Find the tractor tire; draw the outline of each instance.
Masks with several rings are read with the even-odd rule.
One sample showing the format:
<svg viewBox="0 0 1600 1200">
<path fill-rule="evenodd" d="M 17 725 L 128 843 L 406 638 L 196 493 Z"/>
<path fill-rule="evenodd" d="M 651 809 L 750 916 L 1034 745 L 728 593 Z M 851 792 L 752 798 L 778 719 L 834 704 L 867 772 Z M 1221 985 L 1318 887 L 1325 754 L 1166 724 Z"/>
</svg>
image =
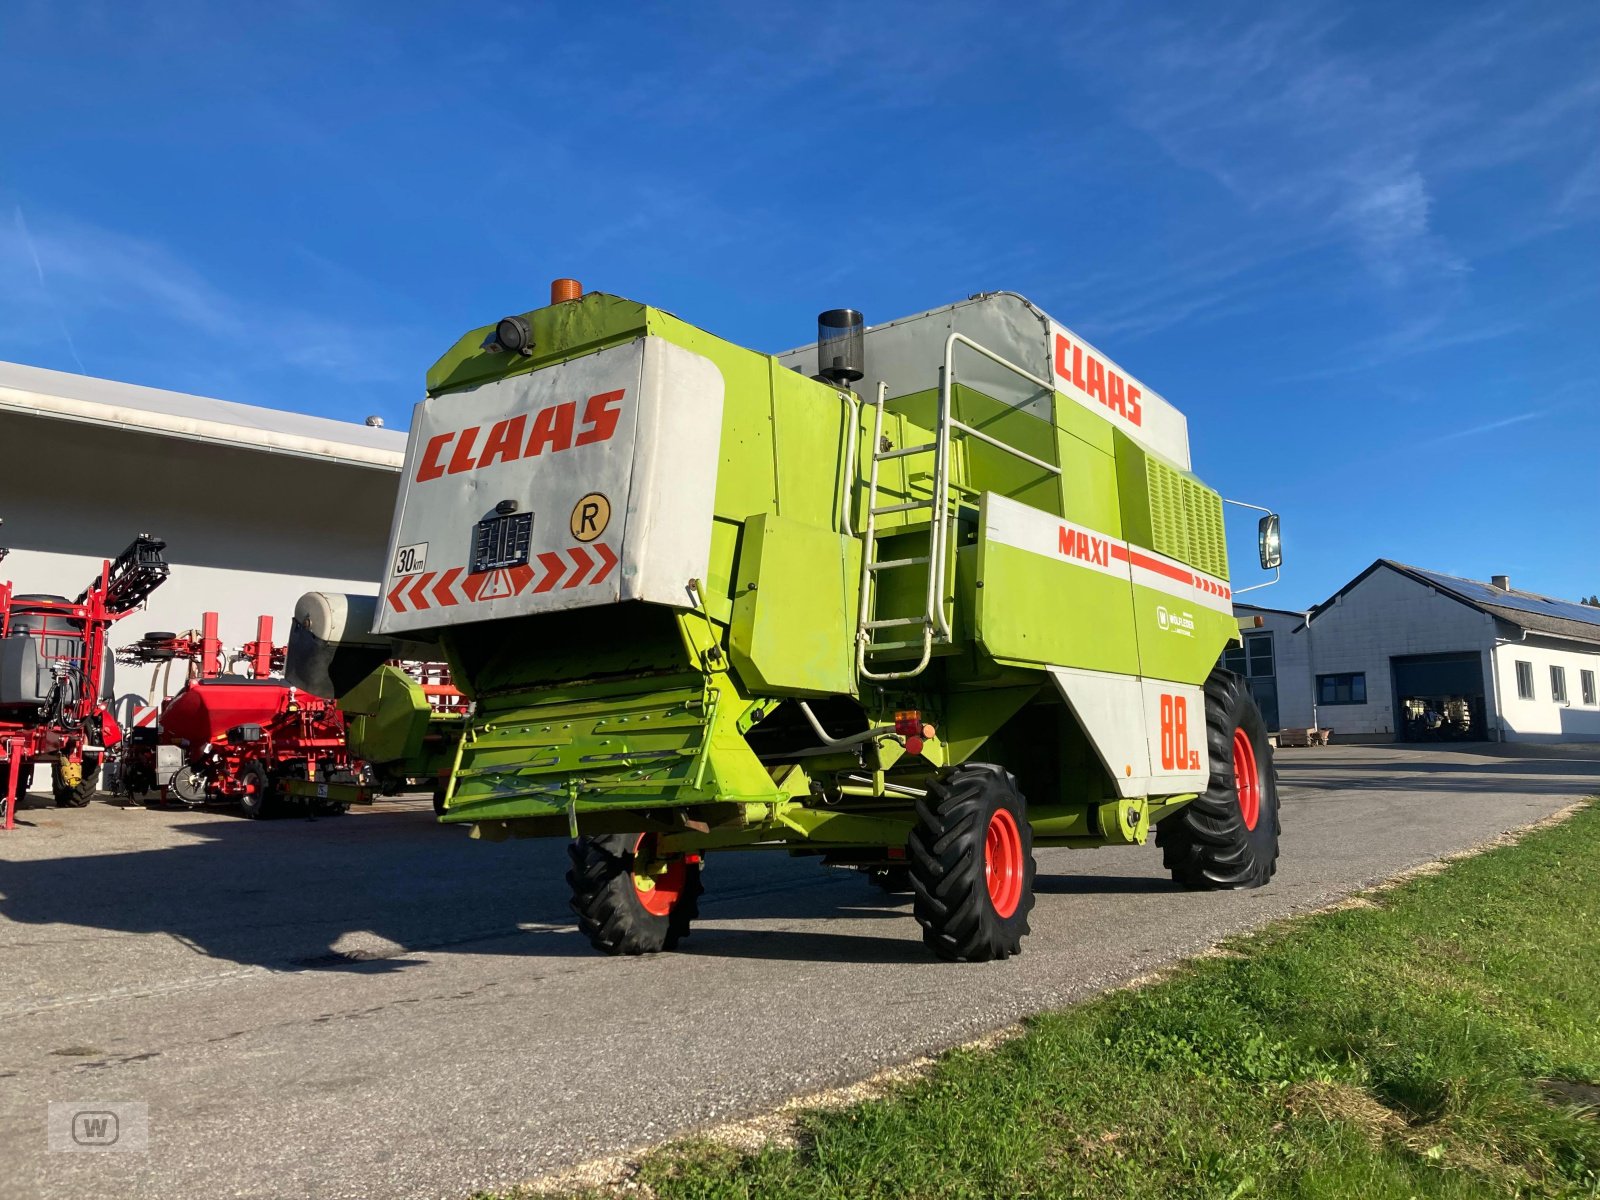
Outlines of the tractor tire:
<svg viewBox="0 0 1600 1200">
<path fill-rule="evenodd" d="M 258 762 L 252 760 L 240 765 L 239 780 L 247 788 L 238 798 L 239 807 L 245 817 L 255 820 L 264 819 L 272 815 L 275 805 L 275 788 L 265 768 Z"/>
<path fill-rule="evenodd" d="M 1207 748 L 1211 765 L 1207 792 L 1158 824 L 1155 841 L 1162 848 L 1164 863 L 1175 881 L 1188 888 L 1206 890 L 1253 888 L 1266 884 L 1276 872 L 1280 826 L 1276 771 L 1264 721 L 1241 676 L 1218 668 L 1205 683 Z"/>
<path fill-rule="evenodd" d="M 889 895 L 905 895 L 913 892 L 910 867 L 901 865 L 884 867 L 874 867 L 867 870 L 867 877 L 872 886 Z"/>
<path fill-rule="evenodd" d="M 999 765 L 966 762 L 930 784 L 926 796 L 916 802 L 917 820 L 908 843 L 914 910 L 928 948 L 947 961 L 979 962 L 1003 959 L 1020 952 L 1022 938 L 1028 934 L 1035 868 L 1026 804 L 1014 778 Z"/>
<path fill-rule="evenodd" d="M 664 875 L 644 880 L 634 874 L 635 855 L 654 839 L 652 834 L 610 834 L 577 839 L 568 849 L 572 865 L 566 876 L 572 891 L 571 906 L 582 931 L 596 949 L 611 955 L 639 955 L 674 949 L 698 914 L 698 899 L 702 892 L 700 863 L 679 858 L 670 863 Z"/>
<path fill-rule="evenodd" d="M 98 791 L 100 768 L 97 756 L 86 756 L 83 763 L 82 774 L 76 784 L 68 784 L 63 777 L 60 763 L 52 764 L 52 790 L 56 807 L 86 807 Z"/>
</svg>

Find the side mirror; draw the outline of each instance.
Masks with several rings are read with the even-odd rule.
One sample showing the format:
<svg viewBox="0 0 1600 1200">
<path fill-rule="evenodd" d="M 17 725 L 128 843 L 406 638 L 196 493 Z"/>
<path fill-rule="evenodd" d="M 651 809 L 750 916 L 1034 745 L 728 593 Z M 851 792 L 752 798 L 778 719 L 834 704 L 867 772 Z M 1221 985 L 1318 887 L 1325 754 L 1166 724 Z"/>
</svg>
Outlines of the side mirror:
<svg viewBox="0 0 1600 1200">
<path fill-rule="evenodd" d="M 1270 513 L 1259 520 L 1258 527 L 1258 541 L 1260 565 L 1263 570 L 1275 570 L 1282 566 L 1282 549 L 1280 529 L 1280 519 L 1277 513 Z"/>
</svg>

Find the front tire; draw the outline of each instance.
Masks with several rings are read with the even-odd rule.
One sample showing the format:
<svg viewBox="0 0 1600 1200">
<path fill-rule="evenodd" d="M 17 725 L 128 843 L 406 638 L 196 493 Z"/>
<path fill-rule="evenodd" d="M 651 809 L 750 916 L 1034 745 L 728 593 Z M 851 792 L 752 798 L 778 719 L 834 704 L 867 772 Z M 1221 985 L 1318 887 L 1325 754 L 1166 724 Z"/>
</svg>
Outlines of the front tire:
<svg viewBox="0 0 1600 1200">
<path fill-rule="evenodd" d="M 81 765 L 81 773 L 75 783 L 68 783 L 63 773 L 60 762 L 52 764 L 52 788 L 55 804 L 59 807 L 69 807 L 80 808 L 86 806 L 98 791 L 100 767 L 98 757 L 86 756 Z"/>
<path fill-rule="evenodd" d="M 1029 932 L 1028 915 L 1033 905 L 1035 865 L 1025 802 L 1012 776 L 997 764 L 967 763 L 954 769 L 930 785 L 926 796 L 916 802 L 918 820 L 907 842 L 916 920 L 922 925 L 925 944 L 939 957 L 950 961 L 977 962 L 1003 959 L 1020 952 L 1021 939 Z"/>
<path fill-rule="evenodd" d="M 1187 888 L 1211 890 L 1261 887 L 1275 875 L 1280 827 L 1276 771 L 1263 718 L 1240 676 L 1218 668 L 1205 684 L 1207 739 L 1210 769 L 1207 792 L 1158 824 L 1155 838 L 1174 880 Z"/>
<path fill-rule="evenodd" d="M 698 915 L 698 898 L 703 892 L 700 863 L 682 855 L 666 860 L 664 866 L 654 855 L 655 834 L 610 834 L 577 839 L 568 849 L 572 865 L 566 876 L 572 891 L 571 905 L 582 931 L 596 949 L 611 955 L 640 955 L 674 949 Z"/>
</svg>

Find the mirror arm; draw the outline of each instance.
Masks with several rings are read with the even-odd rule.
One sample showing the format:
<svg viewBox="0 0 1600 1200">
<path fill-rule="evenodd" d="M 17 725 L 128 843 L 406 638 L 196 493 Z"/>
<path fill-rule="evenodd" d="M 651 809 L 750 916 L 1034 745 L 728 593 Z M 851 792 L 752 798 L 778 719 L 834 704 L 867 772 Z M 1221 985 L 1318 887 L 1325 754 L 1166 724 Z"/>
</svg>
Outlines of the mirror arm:
<svg viewBox="0 0 1600 1200">
<path fill-rule="evenodd" d="M 1270 580 L 1243 588 L 1236 588 L 1232 589 L 1232 595 L 1236 597 L 1247 592 L 1274 585 L 1279 582 L 1281 575 L 1281 563 L 1280 566 L 1274 569 L 1274 577 Z"/>
<path fill-rule="evenodd" d="M 1232 588 L 1232 595 L 1236 596 L 1265 587 L 1272 586 L 1280 581 L 1281 577 L 1281 559 L 1279 565 L 1274 568 L 1273 579 L 1243 588 Z M 1245 502 L 1222 497 L 1223 503 L 1241 507 L 1269 515 L 1274 515 L 1274 510 L 1269 508 Z"/>
<path fill-rule="evenodd" d="M 1274 515 L 1274 510 L 1266 507 L 1260 506 L 1245 502 L 1222 497 L 1222 503 L 1242 507 L 1270 515 Z"/>
</svg>

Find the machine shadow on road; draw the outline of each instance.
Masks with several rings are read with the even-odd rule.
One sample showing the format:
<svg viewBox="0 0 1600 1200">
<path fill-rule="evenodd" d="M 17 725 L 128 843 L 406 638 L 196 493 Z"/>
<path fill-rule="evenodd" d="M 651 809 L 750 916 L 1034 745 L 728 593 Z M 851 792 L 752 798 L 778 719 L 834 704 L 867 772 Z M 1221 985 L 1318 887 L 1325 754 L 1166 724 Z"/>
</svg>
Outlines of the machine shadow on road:
<svg viewBox="0 0 1600 1200">
<path fill-rule="evenodd" d="M 905 938 L 895 938 L 864 934 L 789 929 L 731 930 L 712 928 L 698 931 L 683 943 L 677 952 L 691 957 L 739 959 L 771 961 L 885 965 L 937 964 L 916 935 L 916 927 L 907 914 Z"/>
<path fill-rule="evenodd" d="M 284 971 L 394 972 L 421 965 L 418 952 L 587 960 L 596 957 L 567 909 L 565 844 L 551 842 L 482 843 L 434 824 L 429 812 L 389 811 L 329 819 L 252 822 L 215 814 L 127 814 L 142 846 L 48 857 L 16 857 L 0 863 L 0 921 L 22 926 L 75 928 L 164 938 L 206 958 Z M 737 855 L 709 863 L 700 924 L 685 951 L 740 958 L 878 962 L 924 961 L 908 895 L 885 895 L 856 873 L 766 855 Z M 1038 874 L 1036 889 L 1042 895 L 1162 893 L 1174 890 L 1153 856 L 1139 865 L 1149 876 Z M 99 818 L 120 824 L 125 818 L 98 805 L 49 817 L 52 824 Z M 794 928 L 794 922 L 850 921 L 846 933 Z M 904 922 L 900 936 L 885 936 L 883 921 Z M 773 923 L 772 928 L 718 928 L 748 922 Z M 73 935 L 56 933 L 65 954 Z"/>
<path fill-rule="evenodd" d="M 580 956 L 588 948 L 569 926 L 559 874 L 541 880 L 544 858 L 510 852 L 521 847 L 484 845 L 435 825 L 430 812 L 385 812 L 338 818 L 248 821 L 224 813 L 116 815 L 97 805 L 92 810 L 61 812 L 50 825 L 99 820 L 128 821 L 133 848 L 45 857 L 14 857 L 0 863 L 0 921 L 26 926 L 54 926 L 169 938 L 203 957 L 280 970 L 337 970 L 368 974 L 418 965 L 398 957 L 414 950 L 481 950 L 504 942 L 508 953 Z"/>
<path fill-rule="evenodd" d="M 1116 895 L 1173 894 L 1184 892 L 1183 888 L 1166 875 L 1122 876 L 1050 875 L 1042 872 L 1035 876 L 1034 891 L 1040 895 Z"/>
</svg>

